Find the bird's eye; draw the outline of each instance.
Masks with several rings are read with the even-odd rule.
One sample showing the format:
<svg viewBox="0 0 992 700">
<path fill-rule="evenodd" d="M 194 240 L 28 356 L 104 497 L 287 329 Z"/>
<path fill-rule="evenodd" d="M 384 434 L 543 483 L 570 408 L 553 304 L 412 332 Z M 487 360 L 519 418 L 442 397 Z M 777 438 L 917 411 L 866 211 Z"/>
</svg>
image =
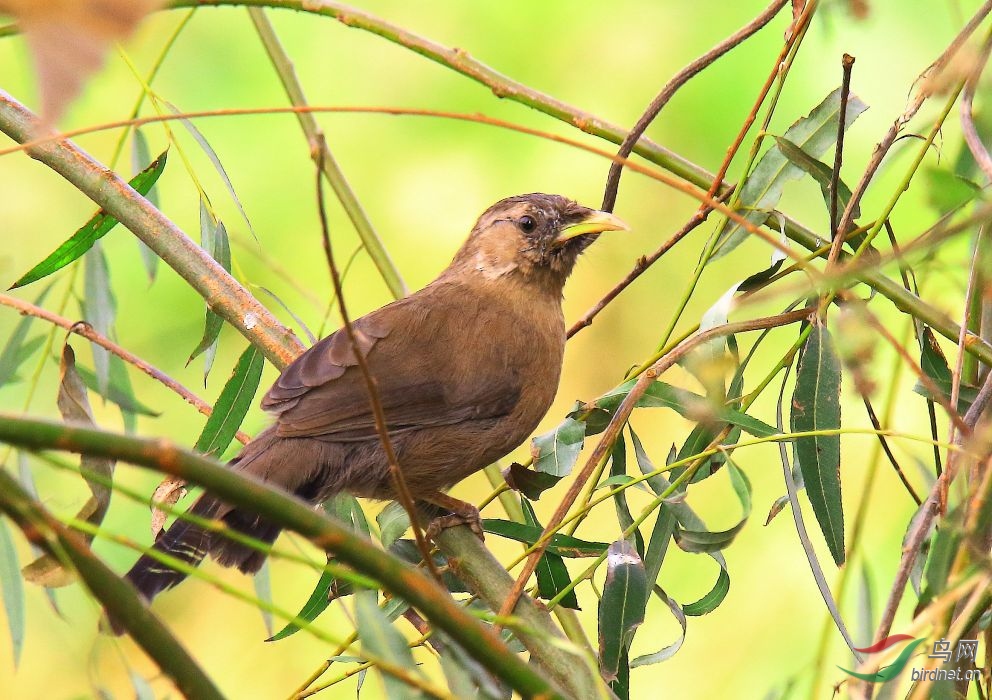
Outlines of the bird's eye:
<svg viewBox="0 0 992 700">
<path fill-rule="evenodd" d="M 521 230 L 525 233 L 531 233 L 535 230 L 537 225 L 535 220 L 530 216 L 525 215 L 519 219 L 518 224 Z"/>
</svg>

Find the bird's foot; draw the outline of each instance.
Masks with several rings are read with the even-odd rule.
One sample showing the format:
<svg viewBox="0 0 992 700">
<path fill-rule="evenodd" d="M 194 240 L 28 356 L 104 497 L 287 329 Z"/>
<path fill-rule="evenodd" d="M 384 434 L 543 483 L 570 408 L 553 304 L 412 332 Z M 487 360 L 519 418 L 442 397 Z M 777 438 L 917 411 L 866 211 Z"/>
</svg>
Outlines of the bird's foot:
<svg viewBox="0 0 992 700">
<path fill-rule="evenodd" d="M 479 539 L 484 541 L 484 537 L 479 510 L 470 503 L 459 500 L 445 494 L 439 493 L 431 497 L 423 499 L 429 503 L 440 507 L 448 511 L 448 514 L 435 517 L 430 521 L 425 533 L 426 538 L 433 541 L 444 529 L 463 525 L 467 526 Z"/>
</svg>

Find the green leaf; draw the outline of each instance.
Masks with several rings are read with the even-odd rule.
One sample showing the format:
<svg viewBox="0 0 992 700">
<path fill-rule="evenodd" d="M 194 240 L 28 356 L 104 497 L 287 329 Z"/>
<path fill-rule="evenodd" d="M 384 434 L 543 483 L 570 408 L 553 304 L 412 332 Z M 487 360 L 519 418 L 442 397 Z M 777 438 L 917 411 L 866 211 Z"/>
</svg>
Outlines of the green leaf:
<svg viewBox="0 0 992 700">
<path fill-rule="evenodd" d="M 410 516 L 399 502 L 393 501 L 386 505 L 376 518 L 380 531 L 380 537 L 383 547 L 388 548 L 410 528 Z"/>
<path fill-rule="evenodd" d="M 615 442 L 611 451 L 610 464 L 611 479 L 616 478 L 630 478 L 626 472 L 627 461 L 626 456 L 626 444 L 621 435 Z M 624 533 L 634 525 L 634 519 L 629 508 L 626 498 L 627 492 L 623 490 L 613 495 L 613 498 L 618 524 Z M 644 554 L 644 540 L 639 529 L 635 528 L 632 533 L 633 537 L 632 542 L 635 546 L 639 555 L 643 558 Z"/>
<path fill-rule="evenodd" d="M 610 545 L 607 560 L 607 573 L 599 606 L 599 650 L 601 674 L 605 680 L 611 681 L 617 678 L 623 653 L 628 647 L 636 628 L 644 621 L 648 589 L 644 565 L 633 546 L 627 540 L 619 540 Z"/>
<path fill-rule="evenodd" d="M 34 345 L 30 351 L 26 350 L 31 343 L 24 344 L 35 316 L 25 314 L 18 322 L 0 353 L 0 387 L 14 380 L 17 369 L 37 348 L 38 343 L 31 341 Z M 35 306 L 41 306 L 53 285 L 49 283 L 33 302 Z"/>
<path fill-rule="evenodd" d="M 9 289 L 21 287 L 48 276 L 79 258 L 119 222 L 101 209 L 85 224 L 53 252 L 14 283 Z M 146 195 L 158 179 L 165 167 L 168 151 L 164 152 L 144 170 L 129 181 L 130 186 L 140 194 Z"/>
<path fill-rule="evenodd" d="M 583 447 L 586 430 L 585 422 L 569 416 L 554 429 L 532 439 L 531 451 L 537 471 L 560 477 L 567 476 L 573 468 Z"/>
<path fill-rule="evenodd" d="M 792 164 L 798 167 L 813 178 L 820 186 L 828 216 L 830 215 L 831 195 L 829 188 L 833 175 L 833 169 L 829 166 L 809 155 L 785 137 L 774 136 L 779 148 Z M 852 196 L 851 189 L 839 178 L 837 183 L 838 195 L 838 216 L 843 212 Z M 852 222 L 860 217 L 860 207 L 856 206 L 853 213 Z"/>
<path fill-rule="evenodd" d="M 100 392 L 95 373 L 83 366 L 76 364 L 76 370 L 85 385 L 91 390 L 101 394 L 104 398 L 118 406 L 124 411 L 152 417 L 160 417 L 161 413 L 140 402 L 134 395 L 129 386 L 122 385 L 120 378 L 111 374 L 108 385 L 104 392 Z"/>
<path fill-rule="evenodd" d="M 509 700 L 512 692 L 483 666 L 469 655 L 456 643 L 447 636 L 442 635 L 445 651 L 439 655 L 441 667 L 448 682 L 452 696 L 461 700 Z"/>
<path fill-rule="evenodd" d="M 23 646 L 25 631 L 25 599 L 17 553 L 5 518 L 0 517 L 0 584 L 11 642 L 14 669 L 18 666 Z"/>
<path fill-rule="evenodd" d="M 255 232 L 244 208 L 236 193 L 232 182 L 217 154 L 199 129 L 187 118 L 180 116 L 179 120 L 189 132 L 211 162 L 224 184 L 253 237 L 257 239 Z M 180 110 L 173 104 L 166 102 L 166 107 L 176 115 L 181 115 Z"/>
<path fill-rule="evenodd" d="M 132 172 L 139 173 L 142 169 L 144 164 L 151 160 L 150 151 L 146 137 L 142 131 L 136 127 L 133 134 L 131 156 Z M 135 237 L 144 267 L 150 283 L 154 282 L 157 272 L 159 257 L 140 239 Z M 156 208 L 160 209 L 157 189 L 151 188 L 145 195 L 147 200 Z"/>
<path fill-rule="evenodd" d="M 363 591 L 355 596 L 356 604 L 357 631 L 363 647 L 378 657 L 390 662 L 396 666 L 408 670 L 413 676 L 417 674 L 411 651 L 402 635 L 392 626 L 386 614 L 377 606 L 377 593 L 370 591 Z M 392 675 L 381 673 L 387 696 L 392 700 L 422 699 L 423 694 Z"/>
<path fill-rule="evenodd" d="M 263 563 L 262 567 L 252 576 L 254 589 L 257 598 L 261 601 L 270 605 L 273 603 L 271 583 L 271 571 L 268 558 Z M 273 634 L 273 617 L 271 611 L 266 608 L 261 608 L 260 611 L 266 632 L 270 639 Z"/>
<path fill-rule="evenodd" d="M 937 167 L 926 167 L 923 172 L 926 185 L 925 191 L 928 204 L 942 215 L 959 208 L 981 195 L 981 187 L 974 182 L 959 175 Z"/>
<path fill-rule="evenodd" d="M 548 600 L 553 599 L 572 583 L 567 568 L 562 557 L 550 551 L 550 546 L 542 555 L 535 569 L 538 585 L 538 597 Z M 521 497 L 520 500 L 526 524 L 538 530 L 543 529 L 537 518 L 532 506 L 525 498 Z M 574 589 L 564 595 L 559 603 L 563 607 L 571 609 L 580 609 Z"/>
<path fill-rule="evenodd" d="M 113 328 L 117 310 L 115 299 L 110 286 L 109 267 L 101 245 L 95 242 L 93 249 L 84 258 L 85 277 L 84 282 L 84 315 L 88 323 L 103 336 L 110 338 L 113 334 Z M 109 382 L 110 354 L 108 350 L 96 344 L 91 345 L 98 390 L 101 395 L 106 394 Z"/>
<path fill-rule="evenodd" d="M 226 271 L 230 272 L 232 263 L 229 239 L 224 224 L 214 219 L 213 215 L 209 211 L 205 201 L 201 198 L 200 205 L 201 247 L 211 255 Z M 223 324 L 223 319 L 212 311 L 208 305 L 205 314 L 205 324 L 202 338 L 187 360 L 187 365 L 202 353 L 206 352 L 204 375 L 205 382 L 211 368 L 216 353 L 218 340 Z"/>
<path fill-rule="evenodd" d="M 950 400 L 953 385 L 952 374 L 945 356 L 935 336 L 929 327 L 924 327 L 922 335 L 921 368 L 926 376 L 932 380 L 945 400 Z M 958 411 L 963 414 L 967 412 L 979 392 L 978 387 L 962 382 L 959 387 Z M 931 400 L 935 400 L 930 391 L 922 382 L 918 381 L 913 387 L 913 391 Z"/>
<path fill-rule="evenodd" d="M 729 592 L 730 584 L 730 577 L 725 565 L 721 565 L 717 581 L 711 590 L 705 595 L 696 601 L 683 605 L 682 610 L 686 616 L 701 616 L 713 611 L 723 602 Z"/>
<path fill-rule="evenodd" d="M 721 531 L 711 531 L 703 529 L 676 528 L 674 534 L 675 540 L 679 547 L 685 551 L 694 553 L 703 552 L 714 552 L 725 548 L 731 544 L 746 523 L 752 510 L 751 491 L 751 486 L 746 474 L 742 471 L 728 459 L 726 471 L 729 475 L 732 486 L 742 507 L 743 512 L 741 520 L 731 528 Z"/>
<path fill-rule="evenodd" d="M 717 405 L 704 397 L 661 381 L 653 381 L 635 405 L 643 408 L 658 407 L 670 408 L 689 420 L 696 422 L 712 421 L 721 421 L 738 426 L 750 434 L 759 437 L 767 437 L 780 434 L 774 427 L 757 419 L 725 406 Z M 586 434 L 593 435 L 604 430 L 610 418 L 637 382 L 635 378 L 616 387 L 596 400 L 593 405 L 574 409 L 568 416 L 574 418 L 586 411 L 592 411 L 586 420 L 588 427 Z"/>
<path fill-rule="evenodd" d="M 741 187 L 737 210 L 746 220 L 756 226 L 763 224 L 780 200 L 786 183 L 801 178 L 803 170 L 788 160 L 779 148 L 770 148 L 760 159 Z M 840 88 L 832 92 L 806 116 L 794 123 L 782 136 L 813 158 L 820 158 L 836 141 L 840 111 Z M 725 219 L 715 235 L 717 239 L 711 261 L 725 256 L 737 247 L 747 235 L 747 231 L 734 221 Z M 844 120 L 845 128 L 849 127 L 857 117 L 868 108 L 856 95 L 850 94 Z"/>
<path fill-rule="evenodd" d="M 662 662 L 672 658 L 680 649 L 684 642 L 687 630 L 687 618 L 679 605 L 673 600 L 658 586 L 654 584 L 654 592 L 666 605 L 681 627 L 681 633 L 678 639 L 674 642 L 653 653 L 640 656 L 630 662 L 630 667 L 634 668 Z"/>
<path fill-rule="evenodd" d="M 454 574 L 446 556 L 440 552 L 436 552 L 431 556 L 435 566 L 441 574 L 441 579 L 449 591 L 453 593 L 460 593 L 471 592 L 466 584 Z M 420 566 L 423 560 L 420 550 L 415 541 L 411 539 L 398 539 L 389 546 L 389 551 L 409 563 Z"/>
<path fill-rule="evenodd" d="M 254 396 L 259 384 L 265 359 L 254 345 L 250 345 L 240 357 L 231 376 L 225 385 L 214 406 L 213 412 L 208 418 L 194 448 L 198 452 L 208 456 L 220 457 L 233 439 L 252 404 Z"/>
<path fill-rule="evenodd" d="M 596 491 L 606 488 L 612 489 L 629 483 L 636 479 L 628 474 L 617 474 L 601 481 L 595 488 Z M 650 490 L 645 486 L 643 480 L 632 485 L 632 487 L 647 492 Z"/>
<path fill-rule="evenodd" d="M 538 500 L 541 494 L 558 483 L 562 477 L 547 473 L 529 469 L 515 462 L 501 472 L 508 487 L 521 493 L 529 500 Z"/>
<path fill-rule="evenodd" d="M 541 527 L 499 519 L 482 519 L 482 525 L 485 532 L 527 544 L 532 545 L 539 539 L 543 531 Z M 583 540 L 567 535 L 558 533 L 552 536 L 547 550 L 561 556 L 568 557 L 596 557 L 608 548 L 609 544 Z"/>
<path fill-rule="evenodd" d="M 815 323 L 807 340 L 800 360 L 795 389 L 792 400 L 791 427 L 794 432 L 837 430 L 841 427 L 840 403 L 841 377 L 840 363 L 827 328 Z M 845 562 L 843 506 L 841 496 L 840 463 L 840 434 L 798 437 L 794 442 L 794 458 L 799 464 L 811 505 L 834 561 L 839 566 Z"/>
<path fill-rule="evenodd" d="M 332 573 L 325 571 L 321 575 L 313 592 L 297 614 L 298 618 L 305 622 L 312 622 L 325 610 L 336 596 L 332 595 L 332 585 L 336 579 Z M 271 642 L 281 640 L 299 631 L 300 627 L 295 623 L 290 621 L 278 632 L 265 640 Z"/>
</svg>

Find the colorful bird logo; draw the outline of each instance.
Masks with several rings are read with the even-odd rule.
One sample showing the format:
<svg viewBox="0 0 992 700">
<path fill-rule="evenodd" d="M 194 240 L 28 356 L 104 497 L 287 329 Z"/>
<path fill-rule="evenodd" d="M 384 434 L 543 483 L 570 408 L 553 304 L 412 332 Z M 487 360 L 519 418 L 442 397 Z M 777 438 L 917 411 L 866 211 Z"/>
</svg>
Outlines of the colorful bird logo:
<svg viewBox="0 0 992 700">
<path fill-rule="evenodd" d="M 906 646 L 892 664 L 882 667 L 876 673 L 867 674 L 855 672 L 838 666 L 842 671 L 852 676 L 871 683 L 890 681 L 903 671 L 914 651 L 926 639 L 922 638 L 915 639 L 910 635 L 898 634 L 887 637 L 879 642 L 868 647 L 855 649 L 855 651 L 866 653 L 874 653 L 885 650 L 894 645 L 907 640 L 913 640 L 910 644 Z"/>
</svg>

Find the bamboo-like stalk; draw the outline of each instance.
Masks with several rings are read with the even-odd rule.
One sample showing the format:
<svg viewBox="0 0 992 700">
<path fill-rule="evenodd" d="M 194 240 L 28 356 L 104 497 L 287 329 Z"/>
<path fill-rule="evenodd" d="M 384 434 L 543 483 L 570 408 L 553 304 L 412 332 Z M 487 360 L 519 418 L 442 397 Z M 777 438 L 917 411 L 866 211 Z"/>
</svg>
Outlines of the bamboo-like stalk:
<svg viewBox="0 0 992 700">
<path fill-rule="evenodd" d="M 447 633 L 478 661 L 525 697 L 571 698 L 590 697 L 570 683 L 563 687 L 566 696 L 554 688 L 548 680 L 507 648 L 499 638 L 455 602 L 450 595 L 414 567 L 377 547 L 366 538 L 350 530 L 300 501 L 263 483 L 244 477 L 205 457 L 179 448 L 167 440 L 140 438 L 46 420 L 18 417 L 0 413 L 0 440 L 27 449 L 57 449 L 115 458 L 179 477 L 203 487 L 233 506 L 249 508 L 263 517 L 306 536 L 318 547 L 333 552 L 338 560 L 379 581 L 385 590 L 405 600 L 422 612 L 433 625 Z M 117 616 L 117 601 L 111 599 L 127 584 L 108 572 L 113 581 L 92 591 Z M 120 609 L 121 616 L 132 616 L 128 629 L 142 624 L 150 614 L 144 606 Z M 6 488 L 0 488 L 0 509 L 14 508 L 6 505 L 12 498 Z M 84 562 L 87 567 L 103 566 L 90 555 Z M 479 575 L 488 579 L 491 567 L 479 567 Z M 476 539 L 466 528 L 460 528 L 468 538 Z M 554 648 L 554 644 L 543 644 L 539 651 Z M 9 478 L 0 471 L 0 486 Z M 563 680 L 570 681 L 579 675 L 573 673 Z M 503 578 L 507 573 L 496 564 Z"/>
</svg>

